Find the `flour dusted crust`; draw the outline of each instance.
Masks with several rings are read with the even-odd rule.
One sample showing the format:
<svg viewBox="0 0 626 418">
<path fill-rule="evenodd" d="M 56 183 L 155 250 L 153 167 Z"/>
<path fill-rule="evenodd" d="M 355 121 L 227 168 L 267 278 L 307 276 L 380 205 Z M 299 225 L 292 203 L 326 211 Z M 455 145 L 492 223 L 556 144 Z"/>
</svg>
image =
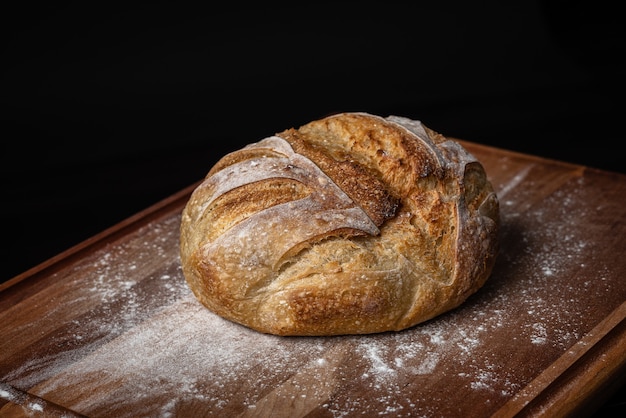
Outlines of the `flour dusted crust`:
<svg viewBox="0 0 626 418">
<path fill-rule="evenodd" d="M 264 333 L 308 336 L 373 333 L 406 329 L 458 306 L 481 287 L 490 275 L 498 249 L 499 202 L 481 164 L 459 144 L 425 127 L 420 122 L 397 116 L 381 117 L 364 113 L 342 113 L 309 123 L 297 129 L 288 129 L 222 157 L 192 194 L 182 214 L 180 252 L 183 271 L 190 288 L 202 304 L 220 316 Z"/>
</svg>

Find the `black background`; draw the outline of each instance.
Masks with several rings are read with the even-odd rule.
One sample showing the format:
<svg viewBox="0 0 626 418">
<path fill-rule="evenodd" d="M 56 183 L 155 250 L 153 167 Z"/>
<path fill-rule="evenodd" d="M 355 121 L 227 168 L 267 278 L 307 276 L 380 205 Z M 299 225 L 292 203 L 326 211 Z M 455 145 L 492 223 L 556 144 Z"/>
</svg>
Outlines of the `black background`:
<svg viewBox="0 0 626 418">
<path fill-rule="evenodd" d="M 626 174 L 622 155 L 623 141 L 621 103 L 624 92 L 625 25 L 614 1 L 574 1 L 474 2 L 441 0 L 436 2 L 309 2 L 244 4 L 237 1 L 207 9 L 174 2 L 130 2 L 124 7 L 81 2 L 5 5 L 1 14 L 1 152 L 3 247 L 1 283 L 202 178 L 222 154 L 274 133 L 340 111 L 364 111 L 385 116 L 393 114 L 415 118 L 443 134 L 475 142 Z"/>
</svg>

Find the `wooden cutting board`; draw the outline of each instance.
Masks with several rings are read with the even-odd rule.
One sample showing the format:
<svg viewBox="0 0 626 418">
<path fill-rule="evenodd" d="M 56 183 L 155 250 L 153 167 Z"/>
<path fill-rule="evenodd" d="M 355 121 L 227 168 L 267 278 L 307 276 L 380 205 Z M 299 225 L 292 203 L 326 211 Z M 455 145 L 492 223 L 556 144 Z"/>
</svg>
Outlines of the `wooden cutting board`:
<svg viewBox="0 0 626 418">
<path fill-rule="evenodd" d="M 462 143 L 482 162 L 499 195 L 502 215 L 502 249 L 489 282 L 460 308 L 403 332 L 374 335 L 315 338 L 278 337 L 260 334 L 224 320 L 207 311 L 193 298 L 182 276 L 178 255 L 178 231 L 181 211 L 194 185 L 0 286 L 0 417 L 82 415 L 92 417 L 218 416 L 327 417 L 380 416 L 509 417 L 517 414 L 557 416 L 574 411 L 584 413 L 592 410 L 613 385 L 620 382 L 626 368 L 626 176 L 464 142 Z"/>
</svg>

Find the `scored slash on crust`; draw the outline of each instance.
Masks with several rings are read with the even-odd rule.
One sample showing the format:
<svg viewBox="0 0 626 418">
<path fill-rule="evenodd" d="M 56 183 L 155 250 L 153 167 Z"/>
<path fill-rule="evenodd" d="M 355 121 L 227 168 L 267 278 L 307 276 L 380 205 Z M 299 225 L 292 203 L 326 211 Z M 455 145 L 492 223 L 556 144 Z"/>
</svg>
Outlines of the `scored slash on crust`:
<svg viewBox="0 0 626 418">
<path fill-rule="evenodd" d="M 272 206 L 262 210 L 234 225 L 212 242 L 207 244 L 203 250 L 210 254 L 220 252 L 222 256 L 228 257 L 227 252 L 236 247 L 237 251 L 233 253 L 239 260 L 254 260 L 271 268 L 276 268 L 282 258 L 293 248 L 337 230 L 352 229 L 362 231 L 370 235 L 377 235 L 381 232 L 364 211 L 357 205 L 314 163 L 303 155 L 295 153 L 288 142 L 276 135 L 242 148 L 243 152 L 253 149 L 269 149 L 269 156 L 242 160 L 222 168 L 208 177 L 205 186 L 213 189 L 211 198 L 205 203 L 203 211 L 223 195 L 242 186 L 273 178 L 286 178 L 298 181 L 313 191 L 304 198 Z M 275 240 L 281 246 L 266 252 L 266 243 L 271 235 L 287 235 Z"/>
</svg>

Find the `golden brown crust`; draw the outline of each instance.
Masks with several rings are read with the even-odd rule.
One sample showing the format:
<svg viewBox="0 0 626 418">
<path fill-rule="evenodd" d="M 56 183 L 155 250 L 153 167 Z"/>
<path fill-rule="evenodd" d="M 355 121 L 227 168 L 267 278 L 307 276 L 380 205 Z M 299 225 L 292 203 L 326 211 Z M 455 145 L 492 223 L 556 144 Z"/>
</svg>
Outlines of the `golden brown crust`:
<svg viewBox="0 0 626 418">
<path fill-rule="evenodd" d="M 363 165 L 351 159 L 349 154 L 334 155 L 321 145 L 314 142 L 316 136 L 292 129 L 276 134 L 289 142 L 295 152 L 305 156 L 311 160 L 327 175 L 358 205 L 362 208 L 378 227 L 387 219 L 394 215 L 398 204 L 398 198 L 393 196 L 382 181 L 374 172 L 370 173 Z"/>
<path fill-rule="evenodd" d="M 482 286 L 491 273 L 498 247 L 498 201 L 481 165 L 458 144 L 412 120 L 393 116 L 385 118 L 363 113 L 344 113 L 312 122 L 297 129 L 290 129 L 225 156 L 212 168 L 203 183 L 195 190 L 183 212 L 181 227 L 181 258 L 183 270 L 192 291 L 204 305 L 221 316 L 262 332 L 283 335 L 318 335 L 361 334 L 405 329 L 454 308 Z"/>
</svg>

